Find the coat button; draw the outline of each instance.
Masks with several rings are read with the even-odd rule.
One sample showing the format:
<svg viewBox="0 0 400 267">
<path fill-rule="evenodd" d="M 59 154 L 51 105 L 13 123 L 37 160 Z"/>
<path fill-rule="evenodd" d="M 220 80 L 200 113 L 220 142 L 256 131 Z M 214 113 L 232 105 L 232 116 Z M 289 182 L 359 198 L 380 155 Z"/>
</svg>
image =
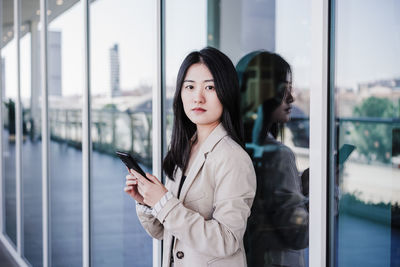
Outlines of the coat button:
<svg viewBox="0 0 400 267">
<path fill-rule="evenodd" d="M 178 259 L 182 259 L 184 257 L 184 253 L 182 251 L 178 251 L 176 254 L 176 255 Z"/>
</svg>

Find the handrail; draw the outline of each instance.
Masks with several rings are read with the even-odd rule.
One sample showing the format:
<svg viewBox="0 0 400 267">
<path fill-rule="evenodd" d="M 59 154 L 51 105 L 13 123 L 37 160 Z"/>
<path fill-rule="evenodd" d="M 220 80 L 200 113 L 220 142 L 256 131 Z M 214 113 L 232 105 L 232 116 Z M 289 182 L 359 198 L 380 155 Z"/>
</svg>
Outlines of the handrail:
<svg viewBox="0 0 400 267">
<path fill-rule="evenodd" d="M 152 147 L 151 136 L 152 132 L 151 123 L 152 117 L 151 110 L 143 109 L 129 109 L 125 111 L 121 111 L 116 109 L 96 109 L 92 111 L 92 127 L 93 149 L 104 153 L 113 154 L 116 149 L 128 151 L 136 156 L 144 165 L 151 166 L 151 156 Z M 72 146 L 79 148 L 81 147 L 82 139 L 80 135 L 82 130 L 82 111 L 78 109 L 49 108 L 50 137 L 53 141 L 64 142 Z M 346 123 L 368 123 L 383 124 L 387 125 L 400 123 L 400 118 L 355 117 L 340 117 L 335 119 L 339 124 Z M 25 124 L 29 125 L 28 132 L 33 134 L 39 125 L 34 125 L 34 123 L 30 118 L 30 109 L 24 109 L 24 130 Z M 291 123 L 299 123 L 309 121 L 309 117 L 305 115 L 295 115 L 291 117 Z"/>
<path fill-rule="evenodd" d="M 335 119 L 338 122 L 351 122 L 370 123 L 380 123 L 389 124 L 396 123 L 400 123 L 400 118 L 392 117 L 394 118 L 390 118 L 370 117 L 339 117 Z M 293 116 L 291 117 L 291 121 L 308 121 L 310 117 L 306 116 L 300 116 Z"/>
</svg>

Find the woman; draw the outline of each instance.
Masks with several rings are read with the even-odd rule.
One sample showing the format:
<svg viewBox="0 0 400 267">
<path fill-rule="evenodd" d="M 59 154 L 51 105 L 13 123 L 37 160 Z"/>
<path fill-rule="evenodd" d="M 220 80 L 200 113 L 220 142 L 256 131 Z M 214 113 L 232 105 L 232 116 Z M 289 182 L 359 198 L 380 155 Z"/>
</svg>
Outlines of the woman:
<svg viewBox="0 0 400 267">
<path fill-rule="evenodd" d="M 184 60 L 179 70 L 173 107 L 174 111 L 174 121 L 171 144 L 163 163 L 163 168 L 167 176 L 165 188 L 156 177 L 146 174 L 149 180 L 132 170 L 127 178 L 125 191 L 137 201 L 137 214 L 144 229 L 154 238 L 163 239 L 163 266 L 246 266 L 246 259 L 243 244 L 243 237 L 256 189 L 256 177 L 251 160 L 243 148 L 238 81 L 235 69 L 229 58 L 216 49 L 208 47 L 198 52 L 192 52 Z"/>
<path fill-rule="evenodd" d="M 242 103 L 246 112 L 244 116 L 246 128 L 251 130 L 247 134 L 246 147 L 251 155 L 256 166 L 257 182 L 257 192 L 246 232 L 245 243 L 247 254 L 248 264 L 255 267 L 280 266 L 303 267 L 304 263 L 303 249 L 308 246 L 308 197 L 308 189 L 303 186 L 301 178 L 297 169 L 294 153 L 286 146 L 277 140 L 278 135 L 282 135 L 284 123 L 289 122 L 294 100 L 292 93 L 292 74 L 290 66 L 280 55 L 263 51 L 256 51 L 244 57 L 238 64 L 238 71 L 240 75 L 241 87 L 243 94 Z M 308 178 L 308 170 L 303 177 Z M 307 184 L 306 178 L 303 185 Z"/>
</svg>

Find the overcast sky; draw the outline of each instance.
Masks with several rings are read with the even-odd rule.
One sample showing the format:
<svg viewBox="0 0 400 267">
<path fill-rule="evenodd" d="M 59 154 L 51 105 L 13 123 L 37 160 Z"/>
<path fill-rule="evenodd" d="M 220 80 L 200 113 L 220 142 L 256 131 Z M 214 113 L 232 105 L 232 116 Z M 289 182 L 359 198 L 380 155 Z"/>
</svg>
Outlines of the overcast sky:
<svg viewBox="0 0 400 267">
<path fill-rule="evenodd" d="M 344 0 L 337 1 L 336 32 L 336 86 L 354 87 L 361 82 L 400 77 L 400 1 L 392 0 Z M 92 93 L 97 94 L 106 92 L 110 89 L 109 50 L 115 43 L 119 43 L 120 57 L 120 83 L 122 89 L 132 89 L 142 84 L 151 85 L 155 77 L 156 49 L 156 6 L 155 1 L 123 0 L 96 0 L 91 7 L 91 71 Z M 292 65 L 297 87 L 308 88 L 310 81 L 311 32 L 310 20 L 311 9 L 309 0 L 278 0 L 276 4 L 276 51 L 284 56 Z M 206 45 L 207 25 L 207 1 L 191 0 L 167 0 L 167 67 L 166 76 L 168 85 L 174 83 L 176 73 L 184 55 L 190 50 L 202 48 Z M 83 13 L 81 4 L 77 4 L 50 24 L 48 29 L 62 32 L 62 95 L 81 94 L 83 87 L 84 61 L 83 55 Z M 15 42 L 11 43 L 1 51 L 6 60 L 6 97 L 16 96 L 16 64 Z M 21 40 L 21 89 L 23 97 L 30 97 L 30 36 L 28 35 Z"/>
</svg>

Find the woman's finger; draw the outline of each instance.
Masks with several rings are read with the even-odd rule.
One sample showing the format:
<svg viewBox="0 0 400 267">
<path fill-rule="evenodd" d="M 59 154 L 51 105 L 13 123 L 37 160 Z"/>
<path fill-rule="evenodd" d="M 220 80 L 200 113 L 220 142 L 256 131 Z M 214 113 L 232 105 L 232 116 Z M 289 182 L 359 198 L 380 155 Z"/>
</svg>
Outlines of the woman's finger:
<svg viewBox="0 0 400 267">
<path fill-rule="evenodd" d="M 143 176 L 133 169 L 130 169 L 130 173 L 135 177 L 138 178 L 142 177 L 145 178 Z"/>
<path fill-rule="evenodd" d="M 140 195 L 144 196 L 144 193 L 143 186 L 139 185 L 137 188 Z"/>
<path fill-rule="evenodd" d="M 127 175 L 126 176 L 126 180 L 132 180 L 136 179 L 136 177 L 130 174 L 129 174 Z"/>
<path fill-rule="evenodd" d="M 144 185 L 144 182 L 142 181 L 146 180 L 140 177 L 139 176 L 136 180 L 138 185 L 141 184 L 139 185 Z"/>
<path fill-rule="evenodd" d="M 127 186 L 133 185 L 137 185 L 137 180 L 136 179 L 134 180 L 127 180 L 126 183 Z"/>
<path fill-rule="evenodd" d="M 133 173 L 138 180 L 145 184 L 152 183 L 151 180 L 148 179 L 133 169 L 131 169 L 131 173 Z M 155 179 L 157 179 L 156 177 Z M 147 177 L 147 174 L 146 175 Z"/>
<path fill-rule="evenodd" d="M 124 189 L 124 191 L 128 193 L 133 190 L 133 187 L 131 186 L 125 186 Z"/>
<path fill-rule="evenodd" d="M 146 173 L 146 177 L 152 182 L 156 184 L 160 184 L 159 180 L 154 176 L 149 173 Z"/>
<path fill-rule="evenodd" d="M 139 182 L 140 183 L 144 185 L 151 183 L 151 182 L 141 175 L 139 173 L 137 177 Z"/>
</svg>

